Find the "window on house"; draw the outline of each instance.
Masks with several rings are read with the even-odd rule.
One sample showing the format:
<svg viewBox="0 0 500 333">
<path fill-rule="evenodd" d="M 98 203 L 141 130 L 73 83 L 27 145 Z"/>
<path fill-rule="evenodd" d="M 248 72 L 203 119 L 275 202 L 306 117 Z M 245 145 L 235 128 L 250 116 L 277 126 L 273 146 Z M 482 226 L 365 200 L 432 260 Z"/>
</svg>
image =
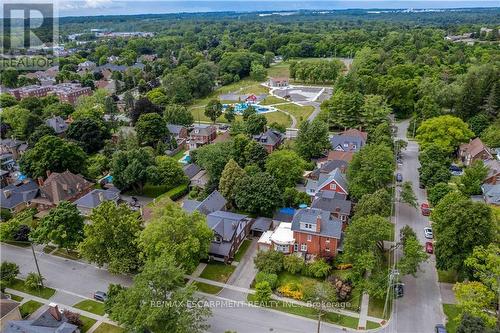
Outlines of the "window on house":
<svg viewBox="0 0 500 333">
<path fill-rule="evenodd" d="M 331 183 L 330 185 L 330 189 L 335 190 L 336 190 L 336 184 L 335 183 Z"/>
<path fill-rule="evenodd" d="M 330 238 L 326 238 L 326 243 L 330 243 Z"/>
<path fill-rule="evenodd" d="M 303 243 L 302 245 L 301 243 L 301 251 L 303 252 L 307 252 L 307 244 Z"/>
<path fill-rule="evenodd" d="M 218 235 L 217 234 L 214 238 L 215 242 L 221 243 L 220 242 L 222 241 L 222 238 Z"/>
<path fill-rule="evenodd" d="M 356 149 L 357 148 L 356 144 L 353 144 L 352 147 L 352 149 Z"/>
<path fill-rule="evenodd" d="M 326 247 L 325 250 L 326 252 L 330 252 L 330 248 L 328 247 Z"/>
<path fill-rule="evenodd" d="M 310 242 L 312 241 L 312 235 L 307 235 L 307 241 Z"/>
<path fill-rule="evenodd" d="M 298 245 L 296 242 L 294 245 L 294 251 L 297 252 L 298 250 Z"/>
<path fill-rule="evenodd" d="M 346 221 L 347 217 L 345 215 L 341 215 L 341 217 L 340 215 L 341 221 Z"/>
</svg>

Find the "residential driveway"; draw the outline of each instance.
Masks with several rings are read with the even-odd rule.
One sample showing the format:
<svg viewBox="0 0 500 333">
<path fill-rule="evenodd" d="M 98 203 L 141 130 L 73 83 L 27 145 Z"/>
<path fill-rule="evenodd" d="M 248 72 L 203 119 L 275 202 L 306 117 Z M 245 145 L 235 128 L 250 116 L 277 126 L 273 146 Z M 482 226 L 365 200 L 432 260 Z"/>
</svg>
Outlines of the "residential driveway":
<svg viewBox="0 0 500 333">
<path fill-rule="evenodd" d="M 454 284 L 448 283 L 439 283 L 440 290 L 443 304 L 456 304 L 456 300 L 455 295 L 453 289 Z"/>
<path fill-rule="evenodd" d="M 257 253 L 257 244 L 258 238 L 253 238 L 252 242 L 247 251 L 233 273 L 229 279 L 226 283 L 230 285 L 233 285 L 238 287 L 249 288 L 255 277 L 257 270 L 254 265 L 253 261 Z M 246 300 L 246 295 L 236 291 L 225 289 L 219 293 L 219 296 L 242 301 Z"/>
</svg>

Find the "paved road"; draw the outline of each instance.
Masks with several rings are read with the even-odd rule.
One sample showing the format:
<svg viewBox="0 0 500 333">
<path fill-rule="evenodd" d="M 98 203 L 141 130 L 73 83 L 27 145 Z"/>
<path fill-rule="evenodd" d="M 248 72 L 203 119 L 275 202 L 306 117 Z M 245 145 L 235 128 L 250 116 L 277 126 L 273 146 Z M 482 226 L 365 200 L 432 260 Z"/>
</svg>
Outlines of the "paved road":
<svg viewBox="0 0 500 333">
<path fill-rule="evenodd" d="M 435 268 L 435 257 L 432 255 L 427 262 L 421 265 L 422 271 L 418 273 L 416 278 L 411 276 L 404 277 L 402 280 L 405 285 L 405 296 L 395 301 L 395 309 L 389 330 L 399 333 L 410 333 L 433 332 L 435 324 L 444 323 L 444 314 L 442 310 L 440 289 L 437 280 L 437 272 Z M 404 164 L 397 169 L 403 174 L 403 181 L 411 181 L 419 204 L 427 201 L 426 191 L 419 188 L 418 168 L 420 165 L 418 161 L 418 143 L 409 140 L 407 149 L 402 152 Z M 423 234 L 423 228 L 429 224 L 429 218 L 421 215 L 419 210 L 415 209 L 404 203 L 396 203 L 396 234 L 399 240 L 399 230 L 406 225 L 413 227 L 423 247 L 426 241 Z M 408 127 L 408 121 L 397 123 L 398 131 L 397 138 L 406 140 L 406 131 Z"/>
</svg>

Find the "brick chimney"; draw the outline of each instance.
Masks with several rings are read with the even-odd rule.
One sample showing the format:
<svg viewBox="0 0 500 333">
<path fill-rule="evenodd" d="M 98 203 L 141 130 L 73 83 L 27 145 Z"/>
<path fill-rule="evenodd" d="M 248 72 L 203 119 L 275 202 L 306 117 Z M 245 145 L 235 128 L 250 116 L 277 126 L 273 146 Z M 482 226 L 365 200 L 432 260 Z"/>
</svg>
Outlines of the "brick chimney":
<svg viewBox="0 0 500 333">
<path fill-rule="evenodd" d="M 58 308 L 58 305 L 54 303 L 50 303 L 49 306 L 49 312 L 54 319 L 61 322 L 62 318 L 61 314 Z"/>
<path fill-rule="evenodd" d="M 42 177 L 38 177 L 37 180 L 39 186 L 43 186 L 44 185 L 44 181 Z"/>
<path fill-rule="evenodd" d="M 47 178 L 51 175 L 51 171 L 50 170 L 46 170 L 46 174 Z"/>
<path fill-rule="evenodd" d="M 316 230 L 314 231 L 319 232 L 320 232 L 321 228 L 321 216 L 322 215 L 318 214 L 316 220 Z"/>
</svg>

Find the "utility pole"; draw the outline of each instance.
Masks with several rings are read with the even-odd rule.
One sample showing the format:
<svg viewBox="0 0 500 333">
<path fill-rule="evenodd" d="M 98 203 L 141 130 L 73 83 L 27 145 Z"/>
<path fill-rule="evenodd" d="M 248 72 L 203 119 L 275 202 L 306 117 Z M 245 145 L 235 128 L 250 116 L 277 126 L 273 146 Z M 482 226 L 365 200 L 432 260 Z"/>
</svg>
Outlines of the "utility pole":
<svg viewBox="0 0 500 333">
<path fill-rule="evenodd" d="M 30 242 L 30 247 L 31 245 L 32 252 L 34 259 L 38 274 L 40 278 L 40 280 L 42 287 L 44 287 L 42 275 L 41 275 L 39 267 L 36 256 L 34 249 L 33 244 L 34 243 Z"/>
</svg>

